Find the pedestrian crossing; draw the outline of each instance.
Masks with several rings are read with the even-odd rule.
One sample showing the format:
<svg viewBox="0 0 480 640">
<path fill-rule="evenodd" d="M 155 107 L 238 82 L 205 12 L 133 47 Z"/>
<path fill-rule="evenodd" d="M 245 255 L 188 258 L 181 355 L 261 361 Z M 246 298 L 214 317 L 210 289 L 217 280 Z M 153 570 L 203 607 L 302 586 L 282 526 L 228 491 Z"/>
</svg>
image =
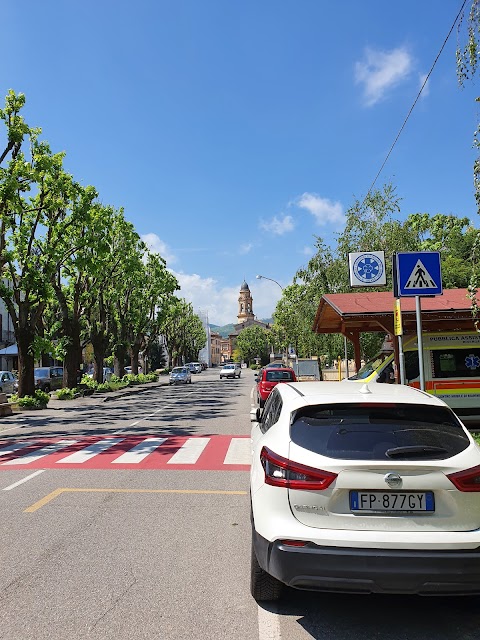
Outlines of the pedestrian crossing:
<svg viewBox="0 0 480 640">
<path fill-rule="evenodd" d="M 27 468 L 38 469 L 126 469 L 233 470 L 246 471 L 250 468 L 251 445 L 249 436 L 216 435 L 208 436 L 163 436 L 113 435 L 111 436 L 82 436 L 78 437 L 22 439 L 13 441 L 0 440 L 0 470 L 23 469 Z"/>
</svg>

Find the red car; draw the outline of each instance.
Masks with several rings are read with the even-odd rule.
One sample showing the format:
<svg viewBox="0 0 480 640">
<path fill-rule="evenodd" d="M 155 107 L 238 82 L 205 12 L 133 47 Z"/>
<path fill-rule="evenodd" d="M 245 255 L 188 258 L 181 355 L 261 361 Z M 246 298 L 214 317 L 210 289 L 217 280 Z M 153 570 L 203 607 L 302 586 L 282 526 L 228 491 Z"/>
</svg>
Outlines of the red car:
<svg viewBox="0 0 480 640">
<path fill-rule="evenodd" d="M 264 406 L 265 402 L 272 390 L 277 384 L 287 382 L 295 382 L 296 378 L 294 370 L 288 367 L 283 367 L 269 368 L 268 367 L 260 370 L 256 378 L 257 386 L 257 402 L 260 407 Z"/>
</svg>

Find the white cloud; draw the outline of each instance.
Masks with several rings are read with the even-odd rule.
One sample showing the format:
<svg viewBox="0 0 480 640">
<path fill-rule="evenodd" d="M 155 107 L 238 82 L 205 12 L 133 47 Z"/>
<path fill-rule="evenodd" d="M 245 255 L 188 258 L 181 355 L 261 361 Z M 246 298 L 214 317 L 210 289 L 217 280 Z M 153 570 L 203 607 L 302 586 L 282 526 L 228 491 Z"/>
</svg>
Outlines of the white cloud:
<svg viewBox="0 0 480 640">
<path fill-rule="evenodd" d="M 235 287 L 219 287 L 217 281 L 212 278 L 203 278 L 197 274 L 191 274 L 179 273 L 171 270 L 179 282 L 181 289 L 174 294 L 178 297 L 183 298 L 192 304 L 195 310 L 207 311 L 209 322 L 220 326 L 232 323 L 237 324 L 238 302 L 241 280 Z M 270 318 L 281 295 L 281 290 L 274 282 L 253 280 L 255 281 L 249 284 L 253 300 L 253 311 L 258 319 Z"/>
<path fill-rule="evenodd" d="M 329 223 L 342 224 L 345 222 L 345 217 L 343 213 L 343 208 L 340 202 L 334 202 L 328 199 L 313 193 L 305 193 L 296 200 L 297 206 L 308 211 L 316 220 L 317 224 L 322 225 Z"/>
<path fill-rule="evenodd" d="M 293 231 L 295 225 L 292 217 L 288 215 L 284 215 L 282 219 L 275 216 L 268 222 L 262 220 L 260 223 L 260 227 L 264 230 L 272 233 L 275 235 L 282 235 L 289 232 Z"/>
<path fill-rule="evenodd" d="M 388 51 L 382 51 L 369 48 L 365 49 L 365 60 L 355 63 L 355 83 L 363 85 L 364 93 L 364 98 L 366 106 L 372 106 L 384 98 L 387 91 L 393 88 L 408 77 L 412 69 L 413 64 L 413 60 L 406 47 L 401 47 Z"/>
<path fill-rule="evenodd" d="M 244 243 L 246 244 L 242 244 L 239 249 L 239 253 L 243 255 L 249 253 L 252 249 L 254 245 L 252 244 L 254 243 Z"/>
<path fill-rule="evenodd" d="M 310 257 L 314 255 L 315 251 L 311 246 L 304 246 L 302 250 L 301 249 L 301 254 L 307 257 Z"/>
<path fill-rule="evenodd" d="M 430 80 L 428 80 L 424 87 L 423 86 L 426 80 L 427 76 L 427 74 L 419 74 L 419 89 L 423 88 L 422 92 L 420 97 L 424 98 L 428 96 L 430 92 Z"/>
<path fill-rule="evenodd" d="M 174 264 L 177 260 L 176 256 L 172 253 L 167 245 L 154 233 L 150 233 L 142 235 L 141 234 L 141 238 L 145 243 L 151 252 L 160 254 L 166 261 L 167 265 Z"/>
</svg>

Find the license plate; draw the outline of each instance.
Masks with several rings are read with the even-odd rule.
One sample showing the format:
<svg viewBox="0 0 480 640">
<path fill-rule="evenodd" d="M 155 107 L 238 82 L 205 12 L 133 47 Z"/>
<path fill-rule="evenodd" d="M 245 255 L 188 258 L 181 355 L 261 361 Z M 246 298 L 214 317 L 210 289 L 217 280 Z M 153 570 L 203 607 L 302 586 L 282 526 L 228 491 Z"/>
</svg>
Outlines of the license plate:
<svg viewBox="0 0 480 640">
<path fill-rule="evenodd" d="M 435 512 L 434 494 L 430 491 L 424 492 L 393 492 L 371 491 L 350 491 L 350 509 L 354 512 L 378 512 L 401 513 L 424 512 Z"/>
</svg>

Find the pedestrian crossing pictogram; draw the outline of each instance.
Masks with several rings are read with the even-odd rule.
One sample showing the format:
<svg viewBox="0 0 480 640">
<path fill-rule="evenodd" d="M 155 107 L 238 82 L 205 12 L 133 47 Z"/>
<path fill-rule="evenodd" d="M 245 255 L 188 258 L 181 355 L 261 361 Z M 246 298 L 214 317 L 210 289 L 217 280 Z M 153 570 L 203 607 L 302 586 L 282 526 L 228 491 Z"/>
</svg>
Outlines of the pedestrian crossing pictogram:
<svg viewBox="0 0 480 640">
<path fill-rule="evenodd" d="M 40 469 L 142 469 L 248 470 L 250 466 L 251 442 L 248 436 L 215 435 L 209 436 L 151 436 L 119 435 L 107 436 L 103 435 L 60 438 L 36 438 L 13 441 L 0 441 L 0 470 L 23 469 L 29 468 Z"/>
<path fill-rule="evenodd" d="M 416 289 L 436 289 L 437 285 L 432 277 L 420 259 L 418 259 L 406 283 L 404 288 L 407 290 Z"/>
</svg>

